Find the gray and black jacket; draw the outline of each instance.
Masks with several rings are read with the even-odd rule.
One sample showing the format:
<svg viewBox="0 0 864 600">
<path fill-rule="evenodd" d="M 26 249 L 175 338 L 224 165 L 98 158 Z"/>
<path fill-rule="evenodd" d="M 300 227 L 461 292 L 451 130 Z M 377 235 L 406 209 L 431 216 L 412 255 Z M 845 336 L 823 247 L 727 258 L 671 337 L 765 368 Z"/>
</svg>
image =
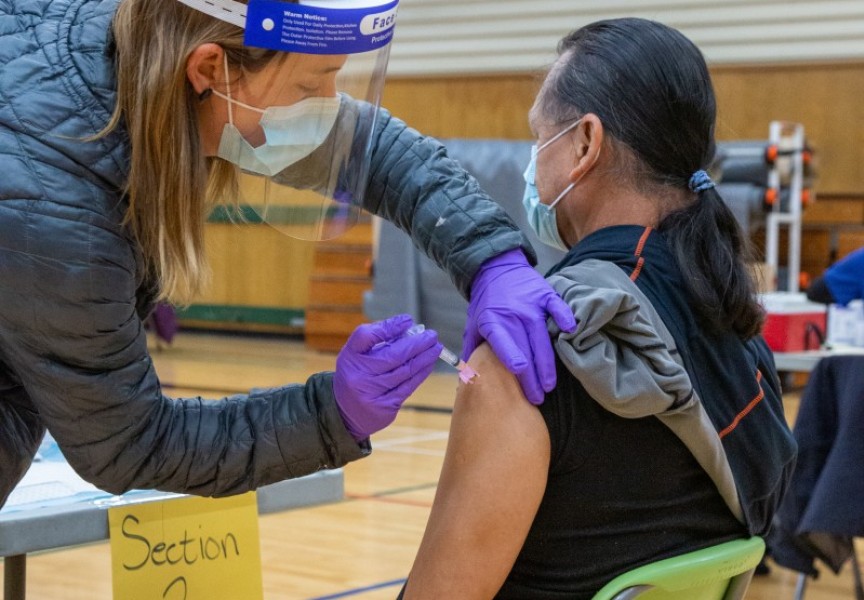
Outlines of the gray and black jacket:
<svg viewBox="0 0 864 600">
<path fill-rule="evenodd" d="M 732 514 L 755 535 L 765 535 L 791 478 L 798 449 L 783 413 L 781 390 L 772 355 L 761 335 L 745 341 L 731 333 L 709 334 L 699 322 L 690 303 L 677 263 L 663 234 L 649 228 L 628 225 L 600 229 L 584 239 L 546 276 L 552 286 L 573 309 L 580 327 L 572 334 L 563 333 L 548 320 L 558 357 L 590 396 L 608 411 L 625 418 L 656 417 L 680 439 L 710 477 Z"/>
<path fill-rule="evenodd" d="M 211 401 L 164 396 L 147 347 L 142 321 L 152 306 L 152 286 L 146 281 L 134 240 L 122 224 L 126 205 L 121 193 L 127 172 L 129 149 L 123 130 L 92 142 L 81 141 L 104 128 L 115 102 L 114 66 L 106 42 L 117 0 L 0 0 L 0 345 L 0 506 L 28 467 L 46 427 L 53 434 L 70 463 L 83 478 L 114 494 L 136 487 L 209 495 L 235 494 L 276 481 L 342 465 L 369 452 L 347 434 L 334 401 L 331 372 L 313 375 L 304 383 Z M 441 144 L 414 131 L 382 110 L 379 114 L 365 208 L 392 221 L 410 234 L 418 247 L 445 269 L 465 296 L 481 262 L 504 251 L 521 246 L 533 260 L 533 250 L 509 218 L 445 152 Z"/>
</svg>

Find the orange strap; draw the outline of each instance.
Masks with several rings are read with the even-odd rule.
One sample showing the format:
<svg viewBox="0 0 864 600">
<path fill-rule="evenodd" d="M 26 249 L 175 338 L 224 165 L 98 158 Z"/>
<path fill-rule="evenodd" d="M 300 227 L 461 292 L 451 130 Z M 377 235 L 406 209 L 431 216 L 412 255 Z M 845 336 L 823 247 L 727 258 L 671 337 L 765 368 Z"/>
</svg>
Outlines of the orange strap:
<svg viewBox="0 0 864 600">
<path fill-rule="evenodd" d="M 722 439 L 736 428 L 742 419 L 748 414 L 761 402 L 765 395 L 764 391 L 761 387 L 762 374 L 761 371 L 757 371 L 756 378 L 757 384 L 759 388 L 759 392 L 756 397 L 751 400 L 744 409 L 740 411 L 729 425 L 718 433 L 721 440 Z"/>
</svg>

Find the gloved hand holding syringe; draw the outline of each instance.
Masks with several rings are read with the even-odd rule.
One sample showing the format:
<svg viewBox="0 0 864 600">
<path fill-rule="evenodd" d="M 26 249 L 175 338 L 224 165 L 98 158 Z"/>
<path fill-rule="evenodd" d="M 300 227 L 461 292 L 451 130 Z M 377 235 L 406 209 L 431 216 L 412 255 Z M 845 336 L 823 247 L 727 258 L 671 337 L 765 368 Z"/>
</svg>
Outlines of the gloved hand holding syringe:
<svg viewBox="0 0 864 600">
<path fill-rule="evenodd" d="M 442 361 L 456 369 L 459 373 L 460 380 L 464 383 L 469 384 L 473 383 L 474 378 L 479 375 L 453 352 L 446 347 L 442 347 L 439 357 Z M 424 324 L 415 324 L 406 331 L 405 335 L 409 336 L 418 334 L 426 330 Z"/>
<path fill-rule="evenodd" d="M 339 413 L 349 434 L 359 443 L 392 423 L 403 403 L 431 373 L 437 360 L 441 359 L 458 370 L 462 381 L 469 384 L 478 375 L 452 352 L 443 347 L 433 330 L 425 331 L 424 325 L 415 325 L 410 315 L 401 314 L 379 322 L 360 325 L 351 335 L 337 357 L 333 380 L 333 393 Z"/>
</svg>

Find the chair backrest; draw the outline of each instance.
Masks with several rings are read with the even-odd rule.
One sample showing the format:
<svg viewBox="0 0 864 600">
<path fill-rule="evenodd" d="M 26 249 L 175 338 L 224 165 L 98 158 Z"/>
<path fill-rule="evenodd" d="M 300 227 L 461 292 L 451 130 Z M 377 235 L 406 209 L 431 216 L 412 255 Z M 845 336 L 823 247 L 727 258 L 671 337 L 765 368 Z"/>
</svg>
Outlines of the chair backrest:
<svg viewBox="0 0 864 600">
<path fill-rule="evenodd" d="M 765 544 L 761 537 L 753 537 L 749 539 L 736 540 L 645 565 L 616 577 L 599 591 L 592 600 L 713 600 L 740 600 L 747 590 L 754 570 L 764 554 Z"/>
</svg>

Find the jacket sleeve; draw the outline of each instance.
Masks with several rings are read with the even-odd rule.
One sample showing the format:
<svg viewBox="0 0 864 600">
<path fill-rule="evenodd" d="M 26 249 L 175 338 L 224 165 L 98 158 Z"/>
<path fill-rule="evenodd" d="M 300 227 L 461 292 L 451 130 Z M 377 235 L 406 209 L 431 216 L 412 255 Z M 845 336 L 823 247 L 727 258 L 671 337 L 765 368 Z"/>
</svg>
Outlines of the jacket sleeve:
<svg viewBox="0 0 864 600">
<path fill-rule="evenodd" d="M 240 493 L 269 483 L 343 465 L 369 453 L 347 433 L 334 400 L 331 373 L 314 374 L 305 383 L 209 401 L 198 398 L 173 399 L 164 395 L 146 346 L 145 333 L 135 309 L 135 273 L 130 244 L 107 228 L 20 212 L 22 227 L 4 229 L 18 240 L 6 240 L 28 252 L 16 252 L 0 246 L 2 316 L 0 320 L 0 348 L 73 468 L 85 479 L 110 492 L 119 493 L 135 487 L 212 496 Z"/>
<path fill-rule="evenodd" d="M 830 289 L 826 283 L 824 275 L 813 280 L 806 290 L 806 295 L 809 301 L 825 304 L 833 304 L 835 301 Z"/>
<path fill-rule="evenodd" d="M 378 113 L 372 149 L 370 179 L 364 200 L 365 209 L 390 221 L 411 236 L 415 245 L 437 264 L 446 271 L 464 297 L 469 298 L 471 281 L 482 263 L 488 259 L 513 248 L 522 247 L 532 264 L 536 263 L 536 256 L 530 243 L 503 209 L 482 190 L 475 179 L 454 160 L 448 157 L 444 146 L 433 138 L 424 136 L 381 108 Z"/>
<path fill-rule="evenodd" d="M 853 300 L 864 298 L 864 247 L 852 252 L 826 270 L 824 274 L 824 282 L 834 302 L 844 306 Z"/>
</svg>

